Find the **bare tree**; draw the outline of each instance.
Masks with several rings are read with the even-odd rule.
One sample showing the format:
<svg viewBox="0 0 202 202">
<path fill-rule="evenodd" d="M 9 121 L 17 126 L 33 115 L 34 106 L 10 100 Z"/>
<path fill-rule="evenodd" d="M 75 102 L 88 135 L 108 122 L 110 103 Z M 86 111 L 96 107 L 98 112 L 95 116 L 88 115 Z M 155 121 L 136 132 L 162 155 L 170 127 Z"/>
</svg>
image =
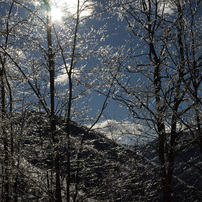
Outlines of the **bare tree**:
<svg viewBox="0 0 202 202">
<path fill-rule="evenodd" d="M 22 57 L 15 57 L 12 51 L 6 49 L 5 47 L 1 46 L 2 52 L 8 59 L 11 64 L 14 65 L 16 72 L 20 80 L 19 88 L 23 86 L 25 97 L 23 97 L 21 102 L 17 102 L 18 106 L 22 105 L 23 112 L 26 111 L 29 115 L 29 108 L 44 112 L 48 115 L 49 125 L 46 130 L 50 131 L 51 141 L 47 144 L 51 145 L 51 149 L 42 151 L 44 158 L 51 152 L 52 166 L 50 170 L 46 172 L 46 180 L 45 187 L 39 184 L 40 179 L 30 179 L 33 173 L 29 166 L 25 169 L 25 173 L 20 172 L 20 176 L 25 178 L 27 183 L 29 183 L 38 200 L 44 196 L 39 196 L 42 190 L 50 201 L 61 201 L 65 197 L 68 202 L 74 194 L 74 201 L 78 196 L 78 185 L 75 185 L 75 193 L 71 190 L 72 185 L 70 180 L 71 174 L 71 158 L 70 146 L 72 144 L 70 140 L 70 124 L 74 120 L 80 119 L 82 122 L 89 121 L 83 119 L 84 115 L 79 112 L 82 111 L 87 113 L 88 111 L 84 98 L 88 100 L 87 96 L 92 90 L 93 83 L 97 80 L 96 76 L 89 78 L 90 83 L 86 82 L 89 72 L 92 71 L 91 67 L 84 68 L 89 58 L 94 56 L 97 51 L 92 49 L 97 46 L 96 31 L 86 24 L 87 19 L 92 18 L 97 15 L 91 12 L 93 4 L 91 1 L 78 1 L 76 4 L 76 10 L 68 12 L 68 4 L 62 5 L 67 11 L 64 15 L 62 24 L 57 26 L 57 21 L 53 20 L 52 11 L 54 4 L 52 1 L 30 2 L 16 1 L 15 4 L 19 10 L 16 14 L 19 20 L 15 25 L 15 30 L 14 37 L 18 40 L 13 47 L 13 51 L 19 49 L 21 53 Z M 27 116 L 27 120 L 23 118 L 24 124 L 21 128 L 23 137 L 25 133 L 32 133 L 29 127 L 37 128 L 38 121 L 34 125 L 26 113 L 22 116 Z M 62 137 L 60 127 L 57 121 L 59 116 L 65 117 L 66 125 L 66 138 Z M 61 164 L 67 161 L 66 178 L 66 191 L 65 189 L 61 174 Z M 101 111 L 92 125 L 98 121 L 107 104 L 108 95 L 103 104 Z M 61 150 L 66 147 L 67 153 L 66 160 L 61 163 Z M 64 86 L 60 85 L 60 75 L 66 77 L 63 80 Z M 19 167 L 23 167 L 23 161 L 19 156 Z M 22 146 L 19 155 L 25 156 Z M 80 143 L 79 149 L 81 148 L 84 140 L 85 134 Z M 41 149 L 47 145 L 41 141 Z M 29 153 L 30 157 L 34 155 L 30 149 Z M 45 172 L 42 172 L 41 177 L 45 176 Z M 77 177 L 80 169 L 78 167 L 77 172 Z M 93 48 L 87 51 L 89 46 Z M 90 10 L 86 15 L 86 10 Z M 14 77 L 10 77 L 11 82 Z M 79 110 L 75 107 L 79 105 Z M 77 158 L 77 163 L 81 159 Z M 81 155 L 79 151 L 77 156 Z M 80 75 L 78 79 L 77 73 Z"/>
<path fill-rule="evenodd" d="M 9 47 L 9 37 L 10 39 L 12 30 L 11 25 L 12 19 L 11 15 L 14 3 L 13 1 L 9 6 L 9 11 L 6 16 L 5 19 L 5 26 L 1 35 L 3 34 L 5 36 L 1 36 L 1 40 L 4 45 L 2 50 L 0 53 L 0 62 L 1 68 L 0 66 L 1 94 L 1 137 L 3 142 L 4 148 L 4 158 L 4 162 L 2 165 L 2 190 L 1 192 L 2 194 L 1 199 L 7 201 L 11 198 L 10 195 L 14 191 L 10 182 L 12 177 L 14 178 L 13 171 L 14 170 L 8 168 L 14 165 L 13 157 L 14 149 L 13 127 L 12 122 L 13 102 L 13 98 L 12 91 L 10 83 L 8 76 L 8 65 L 7 56 L 3 50 L 6 50 L 11 47 Z M 11 122 L 10 127 L 7 127 L 8 122 Z M 8 95 L 9 98 L 7 102 L 6 100 L 7 98 L 7 93 Z M 7 88 L 8 89 L 8 93 L 7 92 Z"/>
<path fill-rule="evenodd" d="M 197 72 L 197 83 L 195 73 L 195 90 L 191 90 L 189 86 L 193 81 L 193 69 L 198 72 L 198 67 L 191 64 L 196 63 L 195 57 L 199 58 L 201 56 L 195 53 L 195 49 L 199 46 L 193 43 L 193 30 L 198 31 L 194 24 L 197 22 L 197 12 L 199 8 L 199 3 L 175 1 L 166 2 L 156 1 L 121 1 L 119 2 L 111 1 L 111 12 L 115 14 L 114 9 L 118 9 L 120 19 L 125 20 L 127 28 L 132 37 L 125 49 L 125 55 L 117 54 L 113 68 L 118 68 L 120 73 L 115 75 L 111 71 L 113 76 L 117 77 L 116 83 L 120 88 L 114 99 L 117 100 L 129 109 L 134 119 L 138 120 L 151 129 L 158 135 L 158 151 L 160 169 L 162 197 L 164 201 L 171 201 L 173 192 L 172 185 L 173 174 L 175 169 L 175 161 L 179 145 L 178 139 L 181 132 L 186 128 L 192 128 L 185 120 L 188 112 L 191 116 L 193 115 L 191 111 L 195 109 L 195 105 L 199 106 L 199 97 L 192 99 L 192 105 L 187 102 L 187 96 L 194 93 L 198 95 L 201 82 L 199 74 Z M 186 37 L 187 32 L 192 32 L 192 42 Z M 192 60 L 189 56 L 187 47 L 191 48 Z M 198 111 L 196 116 L 198 121 L 194 121 L 195 123 L 199 122 L 200 113 Z M 190 23 L 188 15 L 192 15 Z M 196 11 L 194 17 L 192 10 Z M 189 31 L 189 26 L 193 28 Z"/>
</svg>

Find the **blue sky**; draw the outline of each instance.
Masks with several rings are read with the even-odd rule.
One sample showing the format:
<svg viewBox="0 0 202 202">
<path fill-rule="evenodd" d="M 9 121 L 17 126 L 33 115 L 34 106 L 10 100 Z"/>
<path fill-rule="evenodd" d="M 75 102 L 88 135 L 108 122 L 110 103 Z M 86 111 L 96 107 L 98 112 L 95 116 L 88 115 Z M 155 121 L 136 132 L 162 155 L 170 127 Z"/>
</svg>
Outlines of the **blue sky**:
<svg viewBox="0 0 202 202">
<path fill-rule="evenodd" d="M 128 139 L 127 134 L 133 133 L 138 131 L 139 125 L 135 123 L 131 123 L 127 121 L 130 116 L 128 114 L 128 110 L 124 107 L 120 107 L 117 102 L 113 100 L 109 100 L 108 104 L 98 124 L 95 125 L 94 129 L 102 127 L 104 129 L 98 131 L 105 133 L 108 137 L 120 142 L 118 135 L 125 135 L 124 142 L 131 145 L 131 139 Z M 108 46 L 118 47 L 124 45 L 129 37 L 128 33 L 125 29 L 125 25 L 123 21 L 117 21 L 117 15 L 113 16 L 107 13 L 102 16 L 102 20 L 100 21 L 93 19 L 87 21 L 88 25 L 92 25 L 98 29 L 106 24 L 109 35 L 105 40 L 99 40 L 100 46 Z M 106 97 L 101 94 L 96 92 L 92 92 L 89 99 L 88 106 L 90 110 L 88 114 L 89 117 L 96 117 L 99 113 L 102 107 Z M 14 95 L 22 99 L 28 95 L 27 102 L 30 108 L 34 107 L 33 103 L 35 100 L 36 96 L 33 96 L 33 92 L 25 93 L 29 86 L 25 85 L 26 81 L 20 85 L 20 92 L 18 92 Z M 67 87 L 64 80 L 68 81 L 65 71 L 61 70 L 60 74 L 56 73 L 56 89 L 60 89 L 64 93 Z M 13 16 L 17 13 L 17 16 L 26 17 L 25 9 L 18 8 L 14 7 L 12 11 L 13 11 Z M 5 10 L 10 10 L 9 4 L 1 2 L 0 4 L 1 8 L 0 12 L 2 16 L 5 16 Z M 21 52 L 21 56 L 26 60 L 30 59 L 28 52 Z M 19 102 L 16 106 L 17 111 L 22 109 L 20 105 L 24 102 Z M 92 60 L 87 65 L 96 65 L 97 60 Z M 35 53 L 38 60 L 42 56 L 36 51 Z M 79 64 L 75 71 L 77 75 L 78 72 L 78 80 L 79 78 Z M 46 73 L 42 75 L 43 79 L 47 79 L 48 75 Z M 79 104 L 83 105 L 82 104 L 82 99 L 77 103 L 78 111 L 79 109 Z M 36 76 L 31 74 L 32 80 L 36 77 L 39 72 L 36 72 Z M 42 93 L 49 90 L 42 87 Z M 116 133 L 114 137 L 112 135 L 112 128 Z M 28 64 L 25 64 L 24 68 L 27 73 L 26 66 Z M 49 103 L 49 98 L 46 98 L 46 102 Z M 4 41 L 3 36 L 0 40 Z M 59 29 L 59 23 L 56 28 Z M 44 39 L 44 45 L 47 43 Z M 30 48 L 26 46 L 27 50 Z M 40 85 L 40 79 L 38 79 L 39 83 Z M 120 124 L 122 121 L 123 125 Z M 136 142 L 136 139 L 133 140 Z"/>
<path fill-rule="evenodd" d="M 98 31 L 102 26 L 106 25 L 108 31 L 104 34 L 110 33 L 108 37 L 104 38 L 104 40 L 98 40 L 98 44 L 97 49 L 100 46 L 106 47 L 109 46 L 113 47 L 113 50 L 119 47 L 126 45 L 126 49 L 130 44 L 133 49 L 137 45 L 134 39 L 132 43 L 127 45 L 127 41 L 131 39 L 129 34 L 134 37 L 125 27 L 125 21 L 117 20 L 118 15 L 112 15 L 105 12 L 102 16 L 100 22 L 94 19 L 90 19 L 86 21 L 89 27 L 91 26 L 95 27 Z M 128 109 L 125 107 L 121 107 L 114 100 L 110 100 L 100 120 L 101 125 L 106 125 L 108 123 L 104 120 L 110 120 L 115 120 L 115 122 L 112 122 L 118 125 L 122 120 L 125 124 L 128 121 L 134 121 L 128 113 Z M 101 109 L 104 102 L 105 98 L 101 93 L 96 92 L 92 92 L 89 96 L 89 101 L 83 104 L 87 104 L 90 109 L 87 115 L 90 117 L 94 117 L 98 114 Z M 75 70 L 76 78 L 77 76 L 79 80 L 79 75 L 81 70 L 80 68 L 85 65 L 85 68 L 94 69 L 92 68 L 96 66 L 99 59 L 92 58 L 90 59 L 84 60 L 84 63 L 77 63 Z M 61 69 L 62 70 L 56 73 L 56 90 L 60 89 L 64 95 L 67 85 L 65 85 L 65 78 L 67 82 L 68 81 L 65 76 L 65 72 Z M 146 84 L 146 77 L 143 77 L 137 73 L 134 77 L 134 74 L 130 74 L 130 80 L 131 86 L 133 85 L 141 89 L 141 85 L 144 85 L 144 81 Z M 5 9 L 9 10 L 9 5 L 1 1 L 0 6 L 1 4 L 1 15 L 5 16 Z M 13 10 L 14 14 L 18 10 L 17 16 L 21 16 L 25 17 L 25 9 L 16 9 L 16 6 Z M 148 54 L 148 48 L 145 44 L 141 49 L 137 49 L 135 54 L 139 54 L 142 51 Z M 58 21 L 55 21 L 56 29 L 59 33 L 61 26 L 63 22 L 58 19 Z M 76 7 L 70 3 L 71 11 L 70 10 L 64 15 L 71 16 L 72 12 Z M 78 112 L 82 114 L 82 109 L 80 112 L 78 107 L 82 106 L 82 98 L 76 105 Z M 36 49 L 36 54 L 37 58 L 43 58 L 40 51 L 38 53 Z M 48 44 L 45 38 L 41 42 L 45 46 Z M 47 79 L 45 78 L 48 77 L 48 73 L 43 73 L 43 79 Z M 39 4 L 35 0 L 35 8 L 38 8 Z M 108 67 L 100 66 L 100 70 L 103 70 Z M 134 128 L 140 126 L 136 123 L 133 123 Z M 172 11 L 167 8 L 166 12 L 170 14 Z M 29 52 L 29 47 L 24 47 L 24 50 L 28 50 Z M 61 68 L 60 64 L 59 60 L 57 68 Z M 27 57 L 27 52 L 25 52 L 23 57 Z M 135 59 L 133 59 L 132 61 L 135 67 Z M 129 59 L 125 64 L 130 64 Z M 71 21 L 69 20 L 68 22 L 71 27 Z M 47 103 L 49 102 L 49 98 L 46 98 Z M 45 12 L 40 14 L 45 16 Z M 46 33 L 45 28 L 42 33 Z M 33 99 L 31 94 L 29 99 Z M 43 34 L 39 32 L 36 34 L 42 34 L 43 39 Z M 100 77 L 97 81 L 101 82 Z M 145 60 L 145 56 L 143 56 L 143 61 Z M 85 82 L 88 82 L 88 78 L 87 78 Z M 27 88 L 23 84 L 22 87 Z M 65 39 L 66 36 L 61 36 Z M 68 2 L 73 2 L 70 0 L 68 0 Z M 79 30 L 81 34 L 83 32 Z M 38 80 L 39 84 L 40 82 L 39 78 Z M 111 55 L 108 59 L 110 60 Z M 61 98 L 59 94 L 59 99 Z M 42 9 L 39 11 L 43 11 Z M 89 14 L 85 14 L 84 16 Z M 127 128 L 131 128 L 131 126 Z M 137 42 L 141 43 L 140 41 Z M 82 25 L 81 27 L 82 31 Z M 139 90 L 136 91 L 139 92 Z"/>
<path fill-rule="evenodd" d="M 105 40 L 101 41 L 100 40 L 100 45 L 120 46 L 121 45 L 125 44 L 126 36 L 127 38 L 127 33 L 123 25 L 123 22 L 119 21 L 117 25 L 117 16 L 112 16 L 106 13 L 106 14 L 102 16 L 107 19 L 102 21 L 89 20 L 88 23 L 92 23 L 92 25 L 98 28 L 103 26 L 106 22 L 108 27 L 109 33 L 113 32 L 111 36 L 110 34 Z M 111 100 L 108 105 L 104 113 L 103 119 L 107 118 L 113 119 L 117 119 L 115 120 L 120 121 L 125 118 L 126 118 L 127 114 L 127 110 L 123 108 L 118 107 L 116 102 L 112 100 Z M 89 114 L 89 116 L 95 116 L 95 115 L 100 109 L 101 108 L 104 101 L 105 97 L 96 93 L 92 93 L 92 98 L 90 101 L 90 108 L 92 109 Z M 24 17 L 25 15 L 25 9 L 17 8 L 14 5 L 12 12 L 13 12 L 13 17 L 15 13 L 17 16 L 21 16 Z M 2 17 L 3 15 L 4 17 L 6 9 L 8 13 L 10 8 L 9 4 L 3 1 L 0 3 L 1 5 L 1 10 L 0 10 Z M 34 5 L 38 6 L 38 4 L 36 0 Z M 26 53 L 25 52 L 24 57 L 26 57 Z"/>
</svg>

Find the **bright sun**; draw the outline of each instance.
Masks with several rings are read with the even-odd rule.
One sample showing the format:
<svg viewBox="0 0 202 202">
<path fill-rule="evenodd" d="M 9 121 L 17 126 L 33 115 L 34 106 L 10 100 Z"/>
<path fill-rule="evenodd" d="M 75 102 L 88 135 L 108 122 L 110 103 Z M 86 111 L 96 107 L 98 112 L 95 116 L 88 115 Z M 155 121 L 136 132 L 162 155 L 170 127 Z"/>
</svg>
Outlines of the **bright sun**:
<svg viewBox="0 0 202 202">
<path fill-rule="evenodd" d="M 62 19 L 63 14 L 61 9 L 59 8 L 53 7 L 51 10 L 51 16 L 53 21 L 61 21 Z"/>
<path fill-rule="evenodd" d="M 62 21 L 62 17 L 70 15 L 74 15 L 77 11 L 77 6 L 78 0 L 51 0 L 51 13 L 52 19 L 53 21 L 57 21 L 61 22 Z M 80 6 L 81 11 L 80 12 L 80 17 L 82 17 L 89 16 L 92 12 L 92 8 L 90 7 L 91 1 L 92 0 L 85 1 L 87 0 L 80 0 L 79 4 Z"/>
</svg>

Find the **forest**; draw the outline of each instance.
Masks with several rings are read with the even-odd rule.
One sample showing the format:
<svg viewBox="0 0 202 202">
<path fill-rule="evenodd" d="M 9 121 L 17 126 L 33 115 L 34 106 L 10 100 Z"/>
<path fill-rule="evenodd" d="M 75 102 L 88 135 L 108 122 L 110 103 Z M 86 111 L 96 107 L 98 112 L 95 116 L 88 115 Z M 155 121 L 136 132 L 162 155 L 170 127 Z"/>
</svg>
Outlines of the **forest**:
<svg viewBox="0 0 202 202">
<path fill-rule="evenodd" d="M 201 0 L 28 0 L 0 0 L 0 201 L 5 202 L 74 202 L 151 201 L 188 201 L 199 202 L 202 198 L 202 66 L 201 39 Z"/>
</svg>

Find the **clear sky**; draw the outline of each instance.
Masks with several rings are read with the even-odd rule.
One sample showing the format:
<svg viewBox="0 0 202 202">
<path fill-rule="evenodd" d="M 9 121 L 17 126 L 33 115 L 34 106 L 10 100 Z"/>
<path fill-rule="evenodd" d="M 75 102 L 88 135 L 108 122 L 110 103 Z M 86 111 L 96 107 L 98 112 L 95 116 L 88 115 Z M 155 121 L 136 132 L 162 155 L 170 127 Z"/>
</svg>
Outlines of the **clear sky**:
<svg viewBox="0 0 202 202">
<path fill-rule="evenodd" d="M 92 25 L 98 29 L 106 24 L 109 35 L 106 39 L 99 41 L 100 45 L 105 46 L 112 46 L 116 47 L 124 45 L 129 36 L 127 31 L 125 29 L 125 25 L 123 21 L 117 21 L 117 15 L 112 16 L 106 12 L 102 16 L 102 20 L 98 21 L 93 19 L 87 21 L 88 25 Z M 116 132 L 117 130 L 116 134 L 122 133 L 134 132 L 136 129 L 135 125 L 132 127 L 131 123 L 125 122 L 130 125 L 127 130 L 125 129 L 126 125 L 124 125 L 122 132 L 119 122 L 125 120 L 129 117 L 128 115 L 128 111 L 126 108 L 118 106 L 118 103 L 113 100 L 109 100 L 109 102 L 100 120 L 100 124 L 98 124 L 94 127 L 104 127 L 103 132 L 107 134 L 109 138 L 110 136 L 112 127 Z M 53 6 L 52 13 L 52 17 L 54 21 L 57 26 L 56 28 L 60 29 L 60 23 L 62 26 L 63 20 L 63 15 L 70 15 L 76 11 L 76 4 L 72 3 L 78 1 L 76 0 L 74 1 L 70 0 L 59 0 L 57 6 Z M 101 95 L 94 91 L 90 96 L 91 98 L 88 103 L 90 110 L 88 114 L 89 117 L 96 117 L 96 114 L 98 114 L 102 107 L 106 96 Z M 66 83 L 68 80 L 66 75 L 64 69 L 57 73 L 55 82 L 56 84 L 56 88 L 65 90 L 67 87 Z M 18 6 L 18 7 L 14 6 L 12 9 L 12 17 L 15 22 L 15 17 L 22 17 L 26 20 L 26 16 L 29 15 L 29 11 Z M 10 8 L 11 2 L 7 3 L 8 1 L 0 1 L 0 8 L 1 6 L 0 15 L 5 17 L 8 13 Z M 80 16 L 84 17 L 89 15 L 93 12 L 91 10 L 83 12 L 84 13 Z M 41 6 L 38 1 L 34 1 L 34 7 L 29 7 L 36 9 Z M 68 3 L 69 9 L 64 11 L 63 8 L 64 1 Z M 23 91 L 15 95 L 21 97 L 22 99 L 26 92 Z M 32 92 L 29 96 L 28 101 L 34 101 L 33 94 Z M 27 59 L 28 55 L 26 51 L 24 53 L 20 53 L 23 57 Z M 111 125 L 109 132 L 106 128 L 108 124 Z M 1 40 L 3 43 L 5 39 L 2 34 Z M 79 70 L 75 70 L 75 71 L 79 78 Z M 43 79 L 49 75 L 42 75 Z M 49 98 L 46 98 L 47 103 L 49 103 Z M 94 60 L 89 62 L 93 65 Z M 22 89 L 25 88 L 22 84 Z M 27 50 L 30 48 L 26 46 Z M 25 71 L 27 71 L 26 66 L 25 67 Z M 38 58 L 43 57 L 42 55 Z M 29 34 L 32 35 L 32 33 Z M 127 142 L 127 140 L 124 141 Z"/>
<path fill-rule="evenodd" d="M 126 44 L 129 40 L 131 36 L 129 31 L 125 27 L 126 22 L 121 20 L 117 20 L 118 15 L 112 15 L 106 12 L 104 12 L 101 17 L 100 21 L 90 18 L 85 22 L 88 27 L 89 28 L 93 27 L 97 29 L 97 32 L 102 32 L 102 26 L 106 26 L 107 32 L 103 35 L 110 33 L 107 37 L 102 40 L 98 40 L 98 44 L 96 48 L 100 46 L 106 47 L 109 46 L 116 48 L 127 45 L 128 50 L 131 45 L 132 49 L 137 45 L 135 39 L 131 44 Z M 73 36 L 71 34 L 63 36 L 62 29 L 63 23 L 66 22 L 65 27 L 70 27 L 70 31 L 72 25 L 74 31 L 74 25 L 75 21 L 69 19 L 75 12 L 76 10 L 76 4 L 77 0 L 58 0 L 57 6 L 54 2 L 53 5 L 51 14 L 57 31 L 64 40 L 64 41 L 61 40 L 64 46 L 68 46 L 68 40 L 72 43 Z M 132 121 L 131 116 L 128 115 L 128 109 L 125 107 L 121 107 L 114 100 L 110 100 L 100 120 L 101 125 L 106 125 L 107 122 L 104 120 L 110 120 L 109 122 L 115 124 L 113 123 L 119 124 L 120 121 Z M 92 92 L 89 96 L 88 102 L 86 102 L 90 109 L 91 109 L 88 114 L 89 117 L 94 117 L 101 109 L 105 99 L 101 92 Z M 67 84 L 68 80 L 61 62 L 59 61 L 62 59 L 61 54 L 56 61 L 57 63 L 56 65 L 58 69 L 61 68 L 56 74 L 56 89 L 61 91 L 65 99 L 65 92 L 67 89 Z M 28 53 L 30 53 L 29 46 L 23 45 L 24 41 L 19 41 L 23 47 L 24 52 L 17 51 L 11 54 L 19 55 L 28 61 L 29 58 L 29 65 L 35 62 L 33 59 L 33 55 L 35 54 L 38 61 L 35 61 L 40 63 L 40 57 L 43 62 L 44 53 L 43 50 L 34 50 L 34 53 L 30 54 L 30 58 L 29 57 Z M 147 68 L 145 73 L 144 78 L 137 74 L 130 74 L 130 82 L 131 86 L 136 86 L 138 92 L 144 92 L 139 90 L 144 84 L 144 90 L 148 88 L 151 93 L 151 86 L 145 86 L 152 84 L 147 84 L 146 76 L 145 75 L 149 73 L 149 64 Z M 17 27 L 24 26 L 17 22 L 17 17 L 24 17 L 24 22 L 28 21 L 28 25 L 33 22 L 29 20 L 29 11 L 20 7 L 13 7 L 12 12 L 14 13 L 12 14 L 13 22 L 10 24 Z M 98 64 L 96 64 L 100 59 L 91 57 L 91 59 L 86 59 L 84 63 L 77 63 L 74 72 L 74 78 L 79 80 L 82 69 L 82 65 L 92 70 Z M 35 34 L 37 34 L 38 39 L 41 40 L 40 44 L 47 48 L 46 33 L 46 29 L 43 25 L 37 24 L 42 27 L 42 32 L 33 33 L 29 29 L 29 27 L 26 27 L 27 35 L 31 38 L 35 38 Z M 8 13 L 11 5 L 5 2 L 12 2 L 5 0 L 1 0 L 0 4 L 1 8 L 0 13 L 3 18 Z M 143 59 L 143 63 L 144 63 L 146 56 L 144 55 L 148 54 L 148 48 L 145 42 L 141 49 L 137 49 L 135 54 L 142 54 Z M 93 11 L 92 9 L 84 9 L 81 15 L 81 18 L 91 15 Z M 47 80 L 48 74 L 43 63 L 42 66 L 44 69 L 40 75 L 42 77 L 41 79 Z M 29 8 L 36 10 L 42 5 L 37 2 L 44 2 L 42 1 L 33 0 L 34 5 Z M 172 5 L 167 4 L 164 12 L 170 15 L 174 11 L 171 9 Z M 33 82 L 38 77 L 36 76 L 40 73 L 35 70 L 36 75 L 31 74 L 29 75 Z M 47 83 L 47 88 L 40 86 L 42 93 L 47 94 L 49 87 Z M 82 100 L 81 98 L 77 104 L 78 110 L 78 114 L 83 112 L 79 110 L 80 104 L 82 107 Z M 40 9 L 40 15 L 45 18 L 45 10 Z M 102 65 L 100 62 L 100 67 L 101 71 L 102 71 L 109 67 Z M 134 123 L 133 127 L 129 124 L 131 126 L 127 128 L 135 128 L 140 126 L 136 123 Z M 1 35 L 1 44 L 5 41 L 4 35 Z M 25 70 L 28 75 L 30 73 L 23 64 L 21 64 Z M 9 38 L 14 41 L 18 40 L 16 36 Z M 135 60 L 133 56 L 131 64 L 135 66 Z M 80 27 L 82 31 L 79 30 L 81 36 L 84 32 L 82 26 Z M 29 100 L 33 100 L 33 93 L 29 96 Z M 110 65 L 111 55 L 106 54 L 109 58 L 108 59 Z M 65 22 L 63 21 L 64 15 L 66 18 L 70 17 Z M 92 78 L 86 77 L 86 83 Z M 83 6 L 83 0 L 81 0 L 79 5 Z M 97 82 L 105 81 L 99 78 L 98 78 Z M 49 100 L 48 96 L 45 98 L 48 104 Z M 3 29 L 5 30 L 5 24 L 2 23 Z M 62 94 L 58 94 L 58 100 L 60 100 L 60 95 Z M 70 59 L 70 55 L 68 55 L 71 51 L 66 54 Z M 29 42 L 25 40 L 25 44 L 29 44 Z M 38 86 L 41 82 L 38 78 Z M 20 37 L 24 38 L 23 37 L 23 32 L 22 32 Z M 117 63 L 113 64 L 116 69 Z M 21 31 L 16 29 L 19 35 L 20 32 Z M 142 44 L 141 40 L 139 40 L 138 43 Z M 64 3 L 66 3 L 67 8 L 65 8 Z M 91 51 L 86 48 L 86 52 Z M 69 34 L 66 30 L 65 34 Z M 69 58 L 66 62 L 70 62 Z M 127 60 L 126 65 L 129 64 Z M 26 87 L 22 85 L 23 88 L 27 88 Z M 140 95 L 141 98 L 145 96 Z M 35 20 L 32 17 L 31 20 Z M 94 46 L 88 46 L 92 48 Z M 103 52 L 106 50 L 103 48 Z M 19 96 L 22 96 L 22 92 Z M 111 121 L 111 120 L 115 120 L 115 122 Z M 97 37 L 98 33 L 95 34 Z M 40 72 L 42 70 L 39 68 Z M 59 107 L 57 105 L 57 110 Z M 151 102 L 151 106 L 153 106 Z M 37 39 L 36 42 L 37 45 Z"/>
<path fill-rule="evenodd" d="M 124 44 L 127 37 L 127 33 L 124 26 L 122 21 L 117 21 L 117 16 L 113 16 L 106 13 L 102 16 L 104 20 L 98 21 L 94 20 L 90 20 L 89 19 L 88 24 L 92 23 L 94 27 L 98 27 L 97 28 L 101 27 L 105 24 L 107 24 L 108 28 L 107 28 L 109 33 L 113 32 L 105 40 L 101 41 L 100 40 L 100 45 L 120 46 Z M 66 0 L 59 0 L 57 6 L 53 6 L 52 13 L 52 17 L 56 24 L 59 26 L 60 22 L 62 25 L 62 15 L 65 15 L 65 12 L 68 12 L 69 14 L 74 13 L 76 9 L 76 5 L 77 4 L 73 3 L 78 1 Z M 118 121 L 120 121 L 125 118 L 126 118 L 127 114 L 127 109 L 126 109 L 119 107 L 115 101 L 111 100 L 108 105 L 104 113 L 103 119 L 114 119 Z M 91 99 L 90 100 L 89 104 L 91 109 L 92 109 L 89 114 L 90 116 L 94 116 L 96 112 L 100 110 L 104 101 L 105 97 L 94 92 Z M 2 1 L 0 2 L 1 6 L 1 10 L 0 11 L 2 16 L 5 16 L 6 12 L 8 12 L 10 8 L 11 3 L 5 3 L 9 1 Z M 25 17 L 26 16 L 25 11 L 27 9 L 21 9 L 19 5 L 18 9 L 15 5 L 12 10 L 13 13 L 12 18 L 15 14 L 17 16 L 21 16 Z M 59 85 L 63 83 L 63 87 L 65 82 L 66 77 L 65 76 L 63 71 L 61 76 L 56 77 L 56 85 Z M 69 10 L 67 11 L 63 11 L 63 7 L 61 6 L 65 3 L 64 2 L 68 4 L 69 6 Z M 87 16 L 91 14 L 92 10 L 87 11 L 83 12 L 82 17 L 83 17 Z M 37 2 L 39 1 L 34 1 L 35 9 L 36 7 L 41 5 Z"/>
</svg>

